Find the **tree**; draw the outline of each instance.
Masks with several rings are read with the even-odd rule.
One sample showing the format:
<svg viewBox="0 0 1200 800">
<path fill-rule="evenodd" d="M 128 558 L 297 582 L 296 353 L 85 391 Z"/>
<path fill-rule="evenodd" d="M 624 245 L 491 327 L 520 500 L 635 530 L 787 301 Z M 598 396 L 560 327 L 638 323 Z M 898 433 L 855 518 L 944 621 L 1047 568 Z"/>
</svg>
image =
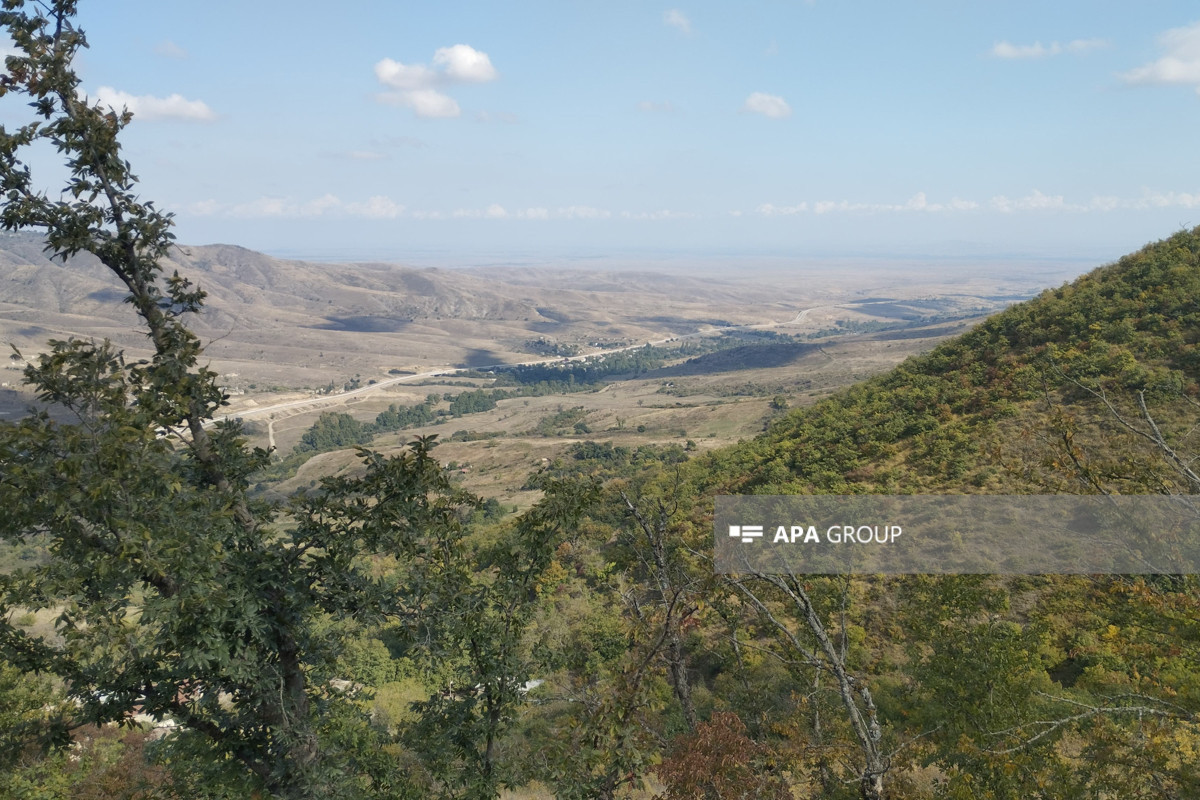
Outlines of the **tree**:
<svg viewBox="0 0 1200 800">
<path fill-rule="evenodd" d="M 683 551 L 682 535 L 678 521 L 681 489 L 677 473 L 674 485 L 659 490 L 660 494 L 645 495 L 645 484 L 618 491 L 620 499 L 633 523 L 620 537 L 636 559 L 635 584 L 649 588 L 646 592 L 631 591 L 628 596 L 630 612 L 640 620 L 661 629 L 660 644 L 674 694 L 679 703 L 689 733 L 695 731 L 698 721 L 688 673 L 688 660 L 682 627 L 695 612 L 698 578 L 689 571 Z"/>
<path fill-rule="evenodd" d="M 750 739 L 741 720 L 733 712 L 718 712 L 707 722 L 699 724 L 695 732 L 679 738 L 656 772 L 667 788 L 660 800 L 708 800 L 712 798 L 744 798 L 758 800 L 787 800 L 794 796 L 778 773 L 768 748 Z"/>
<path fill-rule="evenodd" d="M 883 741 L 884 730 L 868 681 L 853 671 L 846 616 L 851 583 L 848 577 L 802 576 L 788 572 L 777 574 L 750 571 L 745 574 L 728 576 L 729 585 L 745 598 L 746 605 L 761 618 L 764 628 L 775 636 L 778 646 L 775 656 L 789 665 L 808 672 L 815 689 L 820 689 L 822 676 L 829 676 L 841 705 L 859 756 L 851 766 L 863 800 L 882 800 L 886 797 L 885 779 L 892 766 L 892 753 L 887 750 Z M 811 590 L 812 583 L 831 583 L 829 595 L 837 598 L 838 631 L 831 634 L 822 609 L 814 601 Z M 822 745 L 822 724 L 818 711 L 813 719 L 813 739 Z M 828 767 L 822 763 L 822 783 L 829 783 Z"/>
<path fill-rule="evenodd" d="M 64 261 L 88 252 L 121 281 L 149 339 L 150 357 L 132 361 L 108 342 L 57 340 L 25 373 L 43 403 L 56 408 L 0 427 L 0 538 L 46 545 L 46 561 L 0 577 L 0 658 L 27 672 L 43 672 L 60 678 L 78 710 L 59 724 L 59 738 L 82 724 L 127 720 L 134 707 L 155 718 L 172 717 L 185 728 L 172 745 L 174 760 L 189 760 L 213 786 L 240 796 L 264 791 L 281 798 L 395 796 L 413 792 L 385 757 L 358 703 L 331 687 L 339 649 L 338 620 L 393 619 L 418 632 L 431 652 L 459 650 L 473 640 L 482 641 L 466 674 L 484 676 L 482 723 L 455 732 L 464 751 L 482 745 L 487 770 L 492 742 L 519 698 L 520 664 L 510 651 L 519 637 L 522 605 L 537 600 L 528 593 L 488 589 L 464 543 L 464 521 L 479 501 L 449 485 L 425 438 L 391 459 L 361 450 L 366 475 L 329 481 L 284 509 L 250 499 L 248 477 L 268 463 L 268 453 L 247 447 L 237 421 L 212 422 L 224 400 L 213 371 L 201 365 L 202 345 L 185 320 L 201 310 L 205 294 L 177 273 L 164 278 L 159 263 L 173 245 L 172 218 L 136 196 L 136 177 L 122 155 L 117 137 L 133 116 L 91 103 L 80 95 L 72 61 L 87 41 L 73 23 L 75 0 L 5 0 L 0 20 L 18 51 L 7 58 L 0 97 L 28 97 L 35 116 L 27 125 L 0 129 L 0 226 L 42 231 L 49 254 Z M 525 584 L 544 567 L 564 520 L 576 505 L 551 496 L 513 531 L 510 558 Z M 69 177 L 57 200 L 40 187 L 25 159 L 29 150 L 50 145 L 64 157 Z M 12 625 L 12 609 L 54 609 L 58 637 L 38 638 Z M 490 777 L 465 794 L 494 797 L 498 783 Z M 512 619 L 503 636 L 491 640 L 499 607 Z M 446 737 L 457 716 L 431 728 Z M 274 524 L 285 509 L 296 524 Z M 462 794 L 447 782 L 444 793 Z"/>
</svg>

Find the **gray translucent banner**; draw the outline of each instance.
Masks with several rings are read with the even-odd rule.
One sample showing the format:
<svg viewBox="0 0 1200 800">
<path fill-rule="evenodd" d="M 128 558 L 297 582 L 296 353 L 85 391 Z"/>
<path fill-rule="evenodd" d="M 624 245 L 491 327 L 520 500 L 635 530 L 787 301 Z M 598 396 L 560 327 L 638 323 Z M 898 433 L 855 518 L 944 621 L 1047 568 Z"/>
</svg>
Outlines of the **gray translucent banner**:
<svg viewBox="0 0 1200 800">
<path fill-rule="evenodd" d="M 717 573 L 878 574 L 1100 574 L 1200 574 L 1200 504 L 1194 496 L 1135 496 L 855 495 L 851 496 L 717 496 L 715 510 L 715 565 Z"/>
</svg>

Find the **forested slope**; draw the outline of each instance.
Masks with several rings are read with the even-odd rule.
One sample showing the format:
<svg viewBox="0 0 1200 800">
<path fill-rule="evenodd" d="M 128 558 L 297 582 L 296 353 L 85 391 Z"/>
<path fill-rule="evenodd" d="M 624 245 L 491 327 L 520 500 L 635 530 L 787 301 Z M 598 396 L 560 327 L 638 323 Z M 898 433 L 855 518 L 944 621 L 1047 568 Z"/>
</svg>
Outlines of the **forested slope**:
<svg viewBox="0 0 1200 800">
<path fill-rule="evenodd" d="M 704 603 L 729 605 L 701 612 L 723 635 L 724 670 L 705 685 L 716 689 L 734 673 L 755 703 L 728 684 L 712 708 L 734 708 L 743 720 L 758 718 L 790 760 L 793 780 L 822 797 L 859 794 L 865 797 L 1188 797 L 1200 790 L 1196 768 L 1200 698 L 1200 597 L 1195 576 L 967 576 L 941 578 L 861 576 L 847 580 L 813 575 L 775 581 L 745 575 L 709 588 Z M 891 371 L 782 419 L 761 437 L 690 462 L 687 497 L 708 498 L 715 494 L 902 493 L 954 494 L 1199 493 L 1195 470 L 1200 327 L 1200 234 L 1200 228 L 1174 235 L 989 319 L 972 331 Z M 711 537 L 711 501 L 697 499 L 682 536 Z M 868 685 L 873 693 L 839 701 L 830 685 L 844 674 L 854 692 Z M 870 737 L 856 734 L 854 714 L 878 726 Z M 858 791 L 844 788 L 851 775 L 859 777 Z M 875 772 L 886 793 L 869 784 Z"/>
<path fill-rule="evenodd" d="M 1014 461 L 1038 458 L 1037 448 L 1022 445 L 1019 437 L 1048 430 L 1066 403 L 1074 414 L 1095 418 L 1094 399 L 1084 389 L 1105 386 L 1115 402 L 1125 401 L 1137 390 L 1147 388 L 1149 405 L 1174 420 L 1181 396 L 1195 397 L 1200 372 L 1200 232 L 1200 227 L 1168 238 L 994 316 L 970 332 L 896 368 L 778 422 L 766 435 L 711 457 L 701 481 L 731 493 L 985 492 L 1000 493 L 1045 492 L 1044 474 L 1014 468 Z"/>
</svg>

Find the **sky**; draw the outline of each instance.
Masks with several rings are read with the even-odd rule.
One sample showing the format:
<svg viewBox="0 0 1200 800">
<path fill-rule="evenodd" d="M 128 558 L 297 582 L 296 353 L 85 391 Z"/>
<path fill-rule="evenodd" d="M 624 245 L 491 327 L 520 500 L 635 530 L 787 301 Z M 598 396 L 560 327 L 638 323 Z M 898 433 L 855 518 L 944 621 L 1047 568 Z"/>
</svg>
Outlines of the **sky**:
<svg viewBox="0 0 1200 800">
<path fill-rule="evenodd" d="M 828 256 L 1113 258 L 1200 222 L 1200 8 L 1194 2 L 1073 0 L 980 3 L 961 0 L 669 0 L 601 0 L 386 2 L 82 0 L 78 21 L 91 44 L 76 64 L 89 99 L 135 112 L 122 138 L 146 198 L 175 213 L 181 243 L 233 243 L 276 254 L 320 258 L 514 258 L 561 253 L 591 257 L 625 253 Z M 0 125 L 23 119 L 19 100 L 0 99 Z"/>
</svg>

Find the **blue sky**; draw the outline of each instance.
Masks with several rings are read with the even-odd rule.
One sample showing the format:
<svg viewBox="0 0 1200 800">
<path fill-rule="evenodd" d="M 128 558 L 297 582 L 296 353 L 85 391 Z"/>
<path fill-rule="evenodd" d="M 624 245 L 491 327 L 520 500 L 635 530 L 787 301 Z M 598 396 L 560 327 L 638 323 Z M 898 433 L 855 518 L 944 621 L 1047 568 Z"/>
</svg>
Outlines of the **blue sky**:
<svg viewBox="0 0 1200 800">
<path fill-rule="evenodd" d="M 658 3 L 629 0 L 528 2 L 187 2 L 83 0 L 79 19 L 92 44 L 78 64 L 88 96 L 135 111 L 124 142 L 147 197 L 176 212 L 183 243 L 229 242 L 277 253 L 330 257 L 627 252 L 827 255 L 1113 257 L 1200 221 L 1200 10 L 1194 2 L 853 2 L 784 0 Z M 18 110 L 0 103 L 0 123 L 17 121 Z"/>
</svg>

